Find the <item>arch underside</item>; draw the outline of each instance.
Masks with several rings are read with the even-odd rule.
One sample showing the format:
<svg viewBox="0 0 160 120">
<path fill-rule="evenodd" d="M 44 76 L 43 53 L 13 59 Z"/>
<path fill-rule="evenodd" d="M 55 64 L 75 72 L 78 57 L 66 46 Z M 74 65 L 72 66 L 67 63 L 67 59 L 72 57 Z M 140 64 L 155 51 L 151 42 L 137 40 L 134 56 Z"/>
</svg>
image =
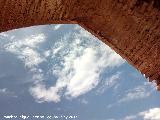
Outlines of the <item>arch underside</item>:
<svg viewBox="0 0 160 120">
<path fill-rule="evenodd" d="M 6 0 L 0 0 L 0 32 L 2 32 L 14 29 L 31 26 L 37 25 L 50 24 L 78 24 L 83 27 L 97 37 L 102 41 L 108 45 L 125 59 L 138 70 L 148 78 L 150 79 L 150 81 L 156 80 L 157 87 L 160 91 L 160 10 L 160 4 L 159 0 L 95 0 L 94 2 L 91 0 L 12 0 L 14 1 Z"/>
</svg>

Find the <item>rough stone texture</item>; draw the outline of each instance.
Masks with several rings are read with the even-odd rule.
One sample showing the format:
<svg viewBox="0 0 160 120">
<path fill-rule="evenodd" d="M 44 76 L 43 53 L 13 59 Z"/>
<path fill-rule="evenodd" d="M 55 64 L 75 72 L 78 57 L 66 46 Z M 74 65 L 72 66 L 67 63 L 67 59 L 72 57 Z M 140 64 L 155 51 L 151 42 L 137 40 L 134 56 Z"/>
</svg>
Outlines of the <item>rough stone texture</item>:
<svg viewBox="0 0 160 120">
<path fill-rule="evenodd" d="M 31 0 L 0 0 L 0 32 L 18 28 L 31 26 L 35 25 L 64 23 L 65 24 L 72 23 L 77 23 L 96 36 L 101 40 L 108 45 L 124 58 L 137 69 L 148 78 L 150 79 L 150 81 L 156 80 L 157 85 L 157 89 L 160 90 L 160 0 L 93 0 Z"/>
</svg>

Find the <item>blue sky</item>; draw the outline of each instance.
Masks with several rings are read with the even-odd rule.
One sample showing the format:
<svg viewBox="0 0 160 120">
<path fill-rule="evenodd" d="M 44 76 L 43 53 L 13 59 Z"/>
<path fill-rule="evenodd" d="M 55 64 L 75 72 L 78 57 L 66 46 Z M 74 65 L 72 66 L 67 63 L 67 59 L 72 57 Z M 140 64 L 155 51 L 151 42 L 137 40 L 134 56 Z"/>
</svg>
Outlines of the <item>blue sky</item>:
<svg viewBox="0 0 160 120">
<path fill-rule="evenodd" d="M 160 93 L 156 91 L 154 84 L 150 83 L 135 69 L 111 49 L 106 45 L 79 26 L 77 25 L 66 25 L 58 24 L 56 25 L 52 25 L 38 26 L 14 30 L 2 33 L 0 33 L 0 115 L 1 119 L 4 119 L 4 115 L 17 115 L 19 116 L 23 114 L 31 116 L 38 115 L 76 115 L 78 120 L 155 120 L 160 120 Z M 35 120 L 36 118 L 31 117 L 27 119 Z"/>
</svg>

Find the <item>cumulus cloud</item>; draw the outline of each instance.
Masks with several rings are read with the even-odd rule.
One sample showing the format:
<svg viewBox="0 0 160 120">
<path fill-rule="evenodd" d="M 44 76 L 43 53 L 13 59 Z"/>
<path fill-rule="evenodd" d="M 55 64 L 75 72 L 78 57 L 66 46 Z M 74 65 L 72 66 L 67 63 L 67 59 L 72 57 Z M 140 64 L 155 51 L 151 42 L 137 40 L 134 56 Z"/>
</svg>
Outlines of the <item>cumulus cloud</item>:
<svg viewBox="0 0 160 120">
<path fill-rule="evenodd" d="M 143 116 L 144 120 L 160 120 L 160 108 L 152 108 L 148 110 L 143 112 L 139 113 L 140 116 Z"/>
<path fill-rule="evenodd" d="M 45 34 L 41 33 L 35 34 L 36 35 L 27 36 L 23 39 L 17 39 L 14 37 L 9 37 L 10 42 L 4 45 L 5 50 L 16 55 L 18 59 L 22 61 L 27 69 L 33 74 L 32 80 L 35 80 L 29 91 L 34 98 L 39 102 L 57 102 L 61 101 L 62 96 L 68 99 L 76 98 L 92 90 L 99 84 L 100 80 L 100 76 L 104 69 L 114 68 L 119 66 L 123 64 L 124 60 L 110 48 L 98 40 L 88 32 L 80 27 L 76 26 L 75 28 L 75 32 L 66 33 L 62 38 L 58 40 L 48 49 L 42 50 L 41 48 L 41 44 L 46 42 L 46 38 Z M 48 87 L 45 80 L 44 73 L 43 69 L 41 69 L 40 64 L 44 62 L 48 63 L 48 69 L 46 73 L 57 78 L 56 83 Z M 110 80 L 110 84 L 114 84 L 113 80 L 118 79 L 118 74 L 111 77 Z M 54 30 L 58 30 L 62 25 L 54 25 Z M 6 34 L 2 34 L 1 37 L 8 37 L 10 36 Z"/>
<path fill-rule="evenodd" d="M 75 59 L 73 64 L 73 68 L 75 71 L 74 75 L 72 77 L 67 85 L 67 90 L 66 95 L 70 95 L 72 97 L 76 97 L 89 91 L 97 85 L 99 81 L 99 76 L 100 72 L 99 72 L 102 66 L 101 67 L 99 63 L 95 64 L 97 62 L 99 62 L 97 57 L 94 55 L 96 54 L 94 50 L 91 48 L 86 48 L 84 51 L 83 55 Z"/>
<path fill-rule="evenodd" d="M 133 120 L 137 119 L 150 120 L 160 120 L 160 108 L 151 108 L 148 110 L 146 110 L 142 112 L 140 112 L 136 114 L 132 115 L 128 115 L 123 118 L 119 119 L 120 120 Z"/>
<path fill-rule="evenodd" d="M 43 57 L 42 59 L 40 55 L 40 54 L 35 51 L 32 49 L 28 47 L 27 47 L 25 48 L 24 48 L 20 55 L 17 57 L 20 58 L 23 62 L 24 60 L 25 66 L 26 66 L 30 68 L 31 68 L 35 65 L 37 65 L 44 61 Z"/>
<path fill-rule="evenodd" d="M 44 58 L 37 52 L 36 48 L 38 45 L 39 44 L 45 41 L 45 37 L 44 34 L 40 34 L 36 35 L 33 35 L 29 37 L 24 39 L 25 40 L 14 40 L 6 45 L 5 44 L 5 49 L 9 52 L 10 52 L 18 56 L 18 58 L 24 62 L 26 67 L 29 67 L 30 68 L 37 65 L 43 61 L 44 61 Z"/>
<path fill-rule="evenodd" d="M 58 95 L 58 91 L 60 90 L 55 87 L 51 87 L 47 89 L 45 86 L 46 85 L 40 84 L 39 84 L 37 85 L 30 90 L 32 91 L 30 91 L 33 96 L 37 101 L 37 102 L 41 103 L 42 102 L 46 102 L 44 101 L 49 102 L 55 101 L 53 102 L 59 102 L 60 100 L 60 95 Z"/>
<path fill-rule="evenodd" d="M 45 61 L 45 57 L 42 57 L 45 55 L 42 55 L 39 51 L 39 45 L 44 42 L 45 42 L 46 38 L 44 34 L 41 33 L 25 37 L 24 39 L 17 39 L 17 38 L 12 36 L 8 33 L 9 34 L 5 35 L 6 39 L 10 41 L 8 42 L 3 46 L 5 50 L 6 51 L 16 55 L 18 59 L 22 61 L 27 69 L 29 69 L 30 72 L 33 73 L 33 79 L 40 80 L 44 79 L 43 78 L 42 69 L 41 71 L 39 67 L 38 69 L 38 65 L 44 61 Z"/>
<path fill-rule="evenodd" d="M 61 39 L 55 43 L 51 50 L 45 52 L 45 56 L 49 57 L 57 62 L 51 64 L 52 67 L 51 67 L 50 71 L 53 75 L 57 77 L 57 79 L 56 84 L 55 84 L 48 88 L 45 87 L 44 83 L 40 83 L 36 84 L 29 89 L 31 93 L 37 101 L 46 102 L 58 102 L 60 101 L 62 96 L 64 96 L 69 99 L 75 98 L 88 92 L 97 86 L 100 80 L 100 76 L 104 68 L 112 68 L 117 67 L 123 64 L 124 60 L 117 54 L 107 46 L 104 44 L 100 42 L 93 36 L 89 33 L 83 29 L 79 27 L 76 27 L 77 32 L 72 33 L 68 33 Z M 113 76 L 110 81 L 114 81 L 117 77 Z"/>
<path fill-rule="evenodd" d="M 17 49 L 20 48 L 27 46 L 33 48 L 37 47 L 37 45 L 45 41 L 45 35 L 41 33 L 41 34 L 32 35 L 27 37 L 22 40 L 16 39 L 16 38 L 6 45 L 6 47 L 8 50 L 16 52 Z"/>
</svg>

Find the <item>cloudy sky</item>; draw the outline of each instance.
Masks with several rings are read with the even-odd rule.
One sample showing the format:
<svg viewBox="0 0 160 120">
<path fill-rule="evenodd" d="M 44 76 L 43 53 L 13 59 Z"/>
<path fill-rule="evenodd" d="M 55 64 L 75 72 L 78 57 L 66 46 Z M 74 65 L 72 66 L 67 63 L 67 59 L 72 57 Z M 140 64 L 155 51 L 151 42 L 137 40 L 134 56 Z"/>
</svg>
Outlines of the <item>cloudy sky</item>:
<svg viewBox="0 0 160 120">
<path fill-rule="evenodd" d="M 93 36 L 78 25 L 64 25 L 60 24 L 58 25 L 49 25 L 26 28 L 0 33 L 0 119 L 6 119 L 5 116 L 13 115 L 18 116 L 25 115 L 32 116 L 27 119 L 33 120 L 38 118 L 32 117 L 38 115 L 53 116 L 53 115 L 62 116 L 77 116 L 69 119 L 84 120 L 160 120 L 160 93 L 155 90 L 154 84 L 148 83 L 146 79 L 135 69 L 111 49 L 106 45 Z M 58 118 L 62 120 L 66 118 Z M 42 118 L 47 120 L 49 118 Z"/>
</svg>

